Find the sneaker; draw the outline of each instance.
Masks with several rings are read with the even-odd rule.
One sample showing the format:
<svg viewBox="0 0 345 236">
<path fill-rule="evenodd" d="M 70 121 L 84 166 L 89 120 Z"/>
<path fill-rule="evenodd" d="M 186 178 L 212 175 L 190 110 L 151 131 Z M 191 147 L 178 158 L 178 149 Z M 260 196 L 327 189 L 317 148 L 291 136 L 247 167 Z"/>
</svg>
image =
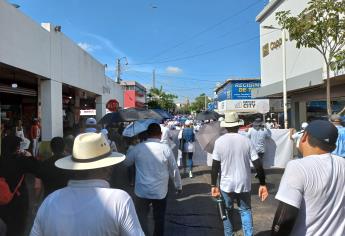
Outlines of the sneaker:
<svg viewBox="0 0 345 236">
<path fill-rule="evenodd" d="M 193 176 L 192 171 L 189 171 L 189 177 L 192 178 Z"/>
</svg>

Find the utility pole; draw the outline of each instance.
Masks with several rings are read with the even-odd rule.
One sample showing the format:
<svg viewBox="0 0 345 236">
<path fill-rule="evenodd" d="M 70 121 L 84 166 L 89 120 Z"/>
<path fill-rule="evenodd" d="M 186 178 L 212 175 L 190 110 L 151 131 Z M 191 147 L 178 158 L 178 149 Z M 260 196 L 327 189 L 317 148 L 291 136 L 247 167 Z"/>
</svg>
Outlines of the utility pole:
<svg viewBox="0 0 345 236">
<path fill-rule="evenodd" d="M 205 96 L 205 112 L 207 109 L 207 95 L 205 94 L 204 98 Z"/>
<path fill-rule="evenodd" d="M 120 58 L 118 58 L 117 61 L 117 68 L 116 72 L 117 70 L 116 78 L 116 82 L 119 83 L 121 82 L 121 77 L 120 79 L 121 75 L 121 71 Z"/>
<path fill-rule="evenodd" d="M 156 86 L 155 85 L 156 80 L 155 75 L 155 69 L 153 69 L 152 80 L 152 87 L 154 90 Z"/>
</svg>

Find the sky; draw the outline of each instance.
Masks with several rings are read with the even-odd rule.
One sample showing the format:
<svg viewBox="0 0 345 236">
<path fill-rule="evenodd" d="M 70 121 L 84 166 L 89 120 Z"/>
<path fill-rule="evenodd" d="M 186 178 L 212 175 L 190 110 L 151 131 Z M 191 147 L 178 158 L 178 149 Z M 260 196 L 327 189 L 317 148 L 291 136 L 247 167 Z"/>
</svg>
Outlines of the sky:
<svg viewBox="0 0 345 236">
<path fill-rule="evenodd" d="M 156 87 L 162 87 L 165 92 L 172 93 L 178 96 L 178 101 L 192 100 L 203 92 L 212 98 L 214 89 L 217 83 L 221 83 L 230 78 L 260 78 L 259 35 L 259 26 L 255 18 L 269 0 L 219 0 L 215 1 L 205 0 L 163 0 L 157 1 L 141 0 L 31 0 L 8 0 L 20 6 L 19 10 L 38 23 L 49 22 L 55 25 L 61 25 L 63 33 L 89 53 L 102 64 L 107 64 L 106 74 L 113 79 L 116 73 L 116 59 L 121 58 L 121 80 L 135 80 L 148 88 L 152 87 L 153 69 L 156 75 Z"/>
</svg>

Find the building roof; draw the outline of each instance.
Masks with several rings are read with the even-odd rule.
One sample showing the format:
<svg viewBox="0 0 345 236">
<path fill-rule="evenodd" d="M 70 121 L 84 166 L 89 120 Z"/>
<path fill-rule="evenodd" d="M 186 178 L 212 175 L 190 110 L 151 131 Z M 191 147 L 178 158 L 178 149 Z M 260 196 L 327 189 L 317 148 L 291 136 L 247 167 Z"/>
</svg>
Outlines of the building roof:
<svg viewBox="0 0 345 236">
<path fill-rule="evenodd" d="M 141 88 L 145 90 L 146 90 L 145 86 L 142 85 L 136 81 L 121 81 L 121 86 L 136 86 Z"/>
<path fill-rule="evenodd" d="M 231 82 L 237 81 L 235 82 L 242 81 L 260 81 L 260 78 L 230 78 L 228 79 L 222 84 L 214 89 L 214 90 L 216 93 L 223 88 L 228 84 Z"/>
<path fill-rule="evenodd" d="M 258 22 L 262 22 L 264 18 L 272 12 L 277 6 L 281 4 L 284 0 L 270 0 L 269 2 L 259 14 L 257 15 L 256 20 Z"/>
</svg>

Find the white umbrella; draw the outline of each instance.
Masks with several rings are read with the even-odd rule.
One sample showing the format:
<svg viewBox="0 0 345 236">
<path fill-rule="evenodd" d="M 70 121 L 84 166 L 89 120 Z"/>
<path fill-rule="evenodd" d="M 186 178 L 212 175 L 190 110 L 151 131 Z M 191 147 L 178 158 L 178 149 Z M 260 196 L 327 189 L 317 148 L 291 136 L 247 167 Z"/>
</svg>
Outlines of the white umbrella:
<svg viewBox="0 0 345 236">
<path fill-rule="evenodd" d="M 153 123 L 159 124 L 159 121 L 154 119 L 145 119 L 143 120 L 138 120 L 133 122 L 125 128 L 122 134 L 124 136 L 128 137 L 132 137 L 138 134 L 147 130 L 149 125 Z"/>
</svg>

